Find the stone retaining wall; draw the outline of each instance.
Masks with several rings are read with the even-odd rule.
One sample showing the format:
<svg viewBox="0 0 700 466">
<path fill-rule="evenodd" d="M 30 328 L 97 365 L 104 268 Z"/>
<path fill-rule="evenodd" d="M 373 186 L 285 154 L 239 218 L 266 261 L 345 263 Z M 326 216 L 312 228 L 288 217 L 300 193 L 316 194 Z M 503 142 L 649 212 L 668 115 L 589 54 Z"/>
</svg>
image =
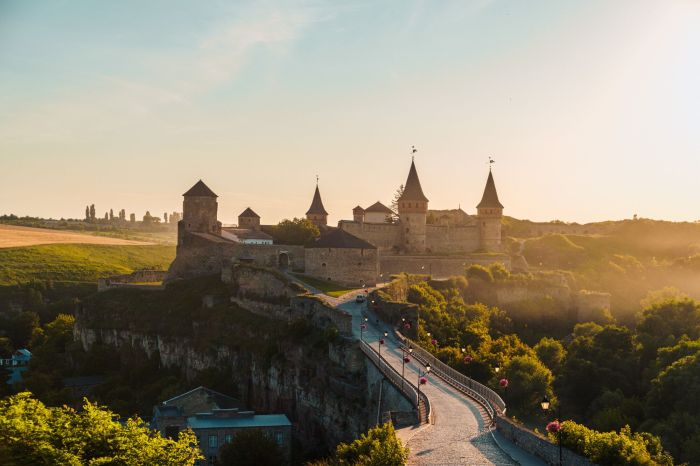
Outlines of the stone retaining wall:
<svg viewBox="0 0 700 466">
<path fill-rule="evenodd" d="M 496 425 L 497 431 L 510 441 L 525 451 L 543 460 L 549 465 L 559 465 L 559 446 L 551 442 L 546 438 L 517 424 L 502 416 L 496 416 Z M 587 459 L 565 448 L 562 451 L 563 464 L 569 466 L 596 466 L 591 462 Z"/>
<path fill-rule="evenodd" d="M 120 288 L 134 288 L 150 290 L 162 290 L 163 286 L 154 283 L 160 283 L 165 279 L 167 272 L 154 270 L 140 270 L 129 274 L 119 275 L 98 279 L 98 293 L 109 289 Z"/>
</svg>

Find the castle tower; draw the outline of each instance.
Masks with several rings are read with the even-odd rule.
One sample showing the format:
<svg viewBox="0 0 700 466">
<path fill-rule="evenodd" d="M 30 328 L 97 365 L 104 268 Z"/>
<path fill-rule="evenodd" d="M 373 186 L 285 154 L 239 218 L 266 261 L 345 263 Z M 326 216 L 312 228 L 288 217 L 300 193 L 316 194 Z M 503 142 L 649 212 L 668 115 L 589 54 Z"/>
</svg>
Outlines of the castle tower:
<svg viewBox="0 0 700 466">
<path fill-rule="evenodd" d="M 426 249 L 426 225 L 428 205 L 428 198 L 424 195 L 413 159 L 406 183 L 402 194 L 398 200 L 398 210 L 403 242 L 402 247 L 406 252 L 413 253 L 423 253 Z"/>
<path fill-rule="evenodd" d="M 217 209 L 218 211 L 217 195 L 200 180 L 189 190 L 183 194 L 184 198 L 183 205 L 183 217 L 178 223 L 178 245 L 182 245 L 185 234 L 191 232 L 221 235 L 221 223 L 217 219 Z"/>
<path fill-rule="evenodd" d="M 353 220 L 354 222 L 363 223 L 364 221 L 365 210 L 360 206 L 359 205 L 354 208 L 353 209 Z"/>
<path fill-rule="evenodd" d="M 501 222 L 503 210 L 503 206 L 499 200 L 491 169 L 489 173 L 481 202 L 477 206 L 477 215 L 480 239 L 480 248 L 487 251 L 500 251 L 501 247 Z"/>
<path fill-rule="evenodd" d="M 322 202 L 318 185 L 318 181 L 317 183 L 315 191 L 311 205 L 309 209 L 306 213 L 306 218 L 310 221 L 317 226 L 327 226 L 327 218 L 328 214 L 325 209 Z"/>
<path fill-rule="evenodd" d="M 256 230 L 260 230 L 260 216 L 256 213 L 248 206 L 238 217 L 238 228 L 247 228 Z"/>
</svg>

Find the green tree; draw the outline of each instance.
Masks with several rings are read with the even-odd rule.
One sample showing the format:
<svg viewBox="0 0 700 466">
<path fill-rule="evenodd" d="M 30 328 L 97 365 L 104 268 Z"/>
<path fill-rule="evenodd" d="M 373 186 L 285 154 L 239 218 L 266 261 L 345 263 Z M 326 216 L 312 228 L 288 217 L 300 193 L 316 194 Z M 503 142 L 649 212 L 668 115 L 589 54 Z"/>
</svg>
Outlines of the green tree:
<svg viewBox="0 0 700 466">
<path fill-rule="evenodd" d="M 268 437 L 263 431 L 256 429 L 249 429 L 238 432 L 231 443 L 223 446 L 220 451 L 220 464 L 223 466 L 277 466 L 285 463 L 286 459 L 281 449 L 274 440 Z"/>
<path fill-rule="evenodd" d="M 676 361 L 660 373 L 658 377 L 652 381 L 652 386 L 647 398 L 647 415 L 655 421 L 648 423 L 653 431 L 661 436 L 665 445 L 682 461 L 698 462 L 699 456 L 692 456 L 691 452 L 700 453 L 700 448 L 697 443 L 700 438 L 700 379 L 700 352 Z"/>
<path fill-rule="evenodd" d="M 341 466 L 401 466 L 406 464 L 409 451 L 396 436 L 394 428 L 390 422 L 373 428 L 351 443 L 340 443 L 336 449 L 336 465 Z"/>
<path fill-rule="evenodd" d="M 559 374 L 566 356 L 566 351 L 560 341 L 553 338 L 543 337 L 533 348 L 539 359 L 541 361 L 555 374 Z"/>
<path fill-rule="evenodd" d="M 275 242 L 280 244 L 301 245 L 305 244 L 315 238 L 319 236 L 320 232 L 317 226 L 307 219 L 299 218 L 294 218 L 293 220 L 285 219 L 273 228 L 272 233 Z"/>
<path fill-rule="evenodd" d="M 672 299 L 654 304 L 650 307 L 643 310 L 637 321 L 637 338 L 643 346 L 643 361 L 652 361 L 656 356 L 657 350 L 662 347 L 674 346 L 684 334 L 691 339 L 700 338 L 700 303 L 691 299 Z"/>
<path fill-rule="evenodd" d="M 68 407 L 53 408 L 45 406 L 27 391 L 0 401 L 0 455 L 4 465 L 17 466 L 30 464 L 93 465 L 116 465 L 133 466 L 146 464 L 163 466 L 192 465 L 198 459 L 202 459 L 194 434 L 190 431 L 181 432 L 178 440 L 166 439 L 155 433 L 137 417 L 121 424 L 112 412 L 99 407 L 85 400 L 80 413 Z"/>
<path fill-rule="evenodd" d="M 509 381 L 505 398 L 508 408 L 509 414 L 514 414 L 519 417 L 528 416 L 538 412 L 543 395 L 552 400 L 554 394 L 552 388 L 553 377 L 551 371 L 535 357 L 531 355 L 515 356 L 507 362 L 501 375 Z"/>
<path fill-rule="evenodd" d="M 469 280 L 477 279 L 487 283 L 490 283 L 494 281 L 494 277 L 489 269 L 481 265 L 477 264 L 471 264 L 466 270 L 466 275 Z"/>
<path fill-rule="evenodd" d="M 561 424 L 561 432 L 549 434 L 551 442 L 557 442 L 559 433 L 563 446 L 579 454 L 588 458 L 593 462 L 602 466 L 673 466 L 673 458 L 662 448 L 661 441 L 656 437 L 648 433 L 633 433 L 628 426 L 622 428 L 619 433 L 615 432 L 598 432 L 571 421 L 566 421 Z"/>
</svg>

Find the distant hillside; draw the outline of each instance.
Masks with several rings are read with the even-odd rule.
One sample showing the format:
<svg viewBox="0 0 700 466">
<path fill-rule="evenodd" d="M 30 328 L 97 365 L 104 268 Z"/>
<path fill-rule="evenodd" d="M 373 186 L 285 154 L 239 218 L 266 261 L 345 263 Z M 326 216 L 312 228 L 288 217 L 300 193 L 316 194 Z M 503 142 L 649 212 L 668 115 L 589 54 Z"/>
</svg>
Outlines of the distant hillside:
<svg viewBox="0 0 700 466">
<path fill-rule="evenodd" d="M 0 249 L 0 285 L 9 285 L 28 282 L 35 279 L 44 280 L 86 282 L 95 282 L 98 278 L 118 274 L 129 273 L 137 269 L 167 269 L 175 256 L 175 247 L 164 245 L 138 246 L 128 246 L 73 244 L 46 245 Z"/>
<path fill-rule="evenodd" d="M 598 224 L 570 226 L 564 224 L 561 228 L 576 230 L 586 227 L 599 232 L 595 234 L 571 233 L 567 234 L 550 233 L 534 237 L 509 238 L 511 251 L 516 252 L 522 247 L 523 255 L 533 270 L 564 270 L 572 272 L 579 288 L 612 292 L 613 313 L 627 321 L 639 308 L 639 302 L 650 291 L 672 286 L 696 298 L 700 298 L 700 223 L 654 221 L 643 219 Z M 526 228 L 534 228 L 533 224 L 510 222 L 510 232 L 522 231 Z"/>
</svg>

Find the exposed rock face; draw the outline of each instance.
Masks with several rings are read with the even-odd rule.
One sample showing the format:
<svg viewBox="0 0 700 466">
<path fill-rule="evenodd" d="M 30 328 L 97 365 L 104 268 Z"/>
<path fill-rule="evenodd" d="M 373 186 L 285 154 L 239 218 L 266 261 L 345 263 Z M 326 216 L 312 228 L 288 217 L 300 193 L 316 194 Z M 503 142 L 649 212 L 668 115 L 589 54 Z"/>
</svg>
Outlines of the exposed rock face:
<svg viewBox="0 0 700 466">
<path fill-rule="evenodd" d="M 374 365 L 369 368 L 356 340 L 342 336 L 347 317 L 343 311 L 310 306 L 308 301 L 316 298 L 298 295 L 298 285 L 288 282 L 280 273 L 253 267 L 237 267 L 225 273 L 226 284 L 215 277 L 173 283 L 162 291 L 146 291 L 126 289 L 111 290 L 91 296 L 77 309 L 74 337 L 86 351 L 98 344 L 117 348 L 142 350 L 148 357 L 156 359 L 163 368 L 178 368 L 184 378 L 191 380 L 203 371 L 215 371 L 230 379 L 230 388 L 225 392 L 243 401 L 252 411 L 285 413 L 293 423 L 293 434 L 305 452 L 327 452 L 340 442 L 355 439 L 376 421 L 378 392 Z M 381 411 L 406 410 L 406 402 L 385 383 Z M 203 296 L 216 296 L 218 304 L 202 307 Z M 281 320 L 280 309 L 290 318 Z"/>
</svg>

